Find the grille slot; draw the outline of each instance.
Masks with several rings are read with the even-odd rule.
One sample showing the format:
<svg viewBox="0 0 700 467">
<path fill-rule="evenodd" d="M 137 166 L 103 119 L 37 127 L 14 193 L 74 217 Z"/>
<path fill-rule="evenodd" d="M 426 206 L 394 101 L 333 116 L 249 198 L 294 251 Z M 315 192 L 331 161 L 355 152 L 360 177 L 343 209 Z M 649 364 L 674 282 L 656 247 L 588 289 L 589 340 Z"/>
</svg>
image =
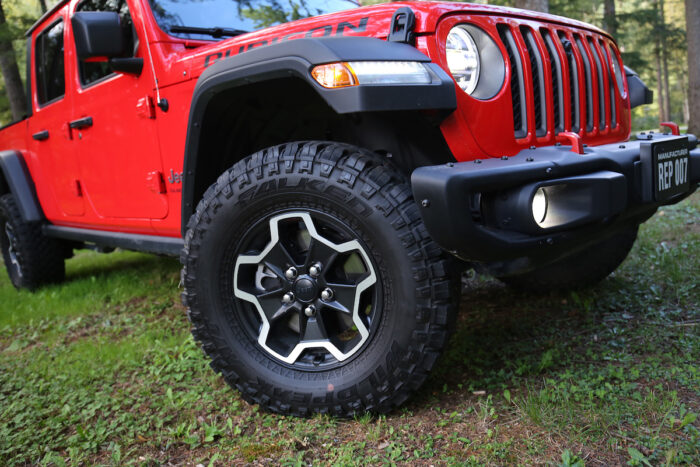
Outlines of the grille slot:
<svg viewBox="0 0 700 467">
<path fill-rule="evenodd" d="M 581 119 L 579 77 L 579 71 L 578 64 L 573 53 L 573 45 L 568 39 L 565 34 L 560 32 L 559 37 L 560 42 L 567 56 L 568 73 L 569 77 L 568 81 L 570 93 L 569 103 L 570 107 L 571 127 L 570 131 L 577 132 L 581 131 Z"/>
<path fill-rule="evenodd" d="M 510 66 L 511 76 L 510 86 L 512 99 L 513 113 L 514 134 L 516 139 L 526 138 L 527 134 L 527 111 L 525 97 L 525 87 L 523 73 L 523 64 L 511 30 L 506 24 L 501 24 L 497 26 L 499 34 L 508 54 Z"/>
<path fill-rule="evenodd" d="M 598 84 L 598 90 L 599 126 L 601 130 L 605 129 L 606 123 L 606 95 L 604 82 L 605 82 L 603 75 L 604 71 L 600 57 L 591 37 L 588 38 L 588 43 L 591 54 L 593 56 L 596 67 Z"/>
<path fill-rule="evenodd" d="M 530 67 L 532 76 L 534 97 L 535 129 L 537 137 L 545 136 L 547 132 L 546 105 L 546 94 L 544 78 L 544 68 L 542 59 L 532 30 L 525 27 L 521 27 L 521 34 L 525 42 L 530 61 Z"/>
<path fill-rule="evenodd" d="M 545 28 L 540 31 L 545 43 L 551 65 L 551 77 L 553 92 L 553 105 L 555 133 L 557 133 L 565 131 L 564 106 L 564 86 L 561 60 L 550 33 Z"/>
<path fill-rule="evenodd" d="M 586 116 L 586 131 L 590 132 L 593 131 L 594 125 L 594 109 L 593 90 L 591 64 L 588 55 L 579 35 L 575 37 L 576 45 L 581 56 L 584 68 L 585 88 Z"/>
<path fill-rule="evenodd" d="M 599 41 L 600 48 L 603 52 L 605 63 L 605 67 L 608 78 L 609 100 L 611 112 L 611 118 L 610 127 L 614 129 L 617 127 L 617 115 L 615 87 L 613 76 L 613 71 L 611 65 L 610 66 L 612 57 L 610 57 L 607 46 L 601 41 Z"/>
</svg>

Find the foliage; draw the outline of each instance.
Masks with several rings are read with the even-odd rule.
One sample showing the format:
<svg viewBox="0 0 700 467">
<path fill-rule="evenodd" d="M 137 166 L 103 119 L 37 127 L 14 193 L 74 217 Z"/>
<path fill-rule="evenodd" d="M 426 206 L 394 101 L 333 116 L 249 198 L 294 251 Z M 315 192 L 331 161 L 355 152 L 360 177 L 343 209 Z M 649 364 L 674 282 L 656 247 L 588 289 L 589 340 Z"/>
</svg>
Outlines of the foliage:
<svg viewBox="0 0 700 467">
<path fill-rule="evenodd" d="M 700 289 L 697 280 L 700 258 L 700 193 L 680 204 L 665 208 L 642 227 L 638 242 L 622 268 L 596 288 L 572 293 L 516 293 L 485 276 L 465 280 L 462 308 L 451 343 L 436 372 L 406 408 L 381 418 L 367 415 L 348 421 L 319 416 L 304 420 L 266 414 L 242 401 L 207 365 L 207 361 L 189 335 L 187 319 L 178 298 L 178 261 L 123 251 L 105 255 L 82 251 L 68 262 L 68 283 L 44 288 L 35 294 L 14 291 L 3 269 L 0 273 L 0 450 L 0 465 L 223 465 L 256 463 L 275 465 L 435 464 L 484 465 L 700 465 Z"/>
<path fill-rule="evenodd" d="M 23 35 L 26 31 L 40 15 L 40 9 L 38 1 L 29 3 L 21 0 L 3 0 L 0 4 L 4 11 L 8 27 L 0 32 L 4 35 L 2 38 L 9 37 L 13 42 L 18 63 L 23 80 L 25 79 L 24 72 L 26 64 L 26 41 Z M 0 126 L 12 122 L 12 117 L 2 75 L 0 75 Z"/>
<path fill-rule="evenodd" d="M 242 16 L 249 19 L 253 20 L 256 27 L 261 28 L 314 16 L 318 13 L 311 9 L 305 0 L 288 0 L 284 6 L 274 0 L 263 3 L 242 3 L 240 7 Z"/>
</svg>

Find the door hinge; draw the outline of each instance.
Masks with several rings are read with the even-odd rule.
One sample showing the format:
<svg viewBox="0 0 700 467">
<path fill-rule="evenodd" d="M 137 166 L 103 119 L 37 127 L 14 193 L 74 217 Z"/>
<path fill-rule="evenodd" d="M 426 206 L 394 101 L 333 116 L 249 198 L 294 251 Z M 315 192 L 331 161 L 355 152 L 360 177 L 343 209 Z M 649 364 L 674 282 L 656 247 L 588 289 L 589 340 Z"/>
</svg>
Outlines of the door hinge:
<svg viewBox="0 0 700 467">
<path fill-rule="evenodd" d="M 71 191 L 74 196 L 78 197 L 82 197 L 83 195 L 81 183 L 80 181 L 76 179 L 71 182 Z"/>
<path fill-rule="evenodd" d="M 165 181 L 163 175 L 160 171 L 153 171 L 148 173 L 146 179 L 148 188 L 154 193 L 159 194 L 166 194 L 166 186 Z"/>
<path fill-rule="evenodd" d="M 413 31 L 416 23 L 415 14 L 411 8 L 407 7 L 401 7 L 396 10 L 393 15 L 391 20 L 388 41 L 393 42 L 404 43 L 413 45 L 415 41 L 415 35 Z"/>
<path fill-rule="evenodd" d="M 156 117 L 155 107 L 153 99 L 149 96 L 140 98 L 137 102 L 136 109 L 138 115 L 144 118 L 151 119 L 155 119 Z"/>
</svg>

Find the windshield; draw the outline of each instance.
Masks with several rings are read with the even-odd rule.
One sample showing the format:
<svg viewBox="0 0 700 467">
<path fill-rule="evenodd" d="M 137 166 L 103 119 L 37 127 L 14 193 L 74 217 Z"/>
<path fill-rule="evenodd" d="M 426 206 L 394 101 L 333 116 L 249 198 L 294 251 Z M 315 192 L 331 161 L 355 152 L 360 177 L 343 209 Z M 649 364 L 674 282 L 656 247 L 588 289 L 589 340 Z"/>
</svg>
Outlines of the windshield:
<svg viewBox="0 0 700 467">
<path fill-rule="evenodd" d="M 189 39 L 216 39 L 226 36 L 232 36 L 299 19 L 345 10 L 359 6 L 357 0 L 149 0 L 157 22 L 164 31 L 174 36 Z"/>
</svg>

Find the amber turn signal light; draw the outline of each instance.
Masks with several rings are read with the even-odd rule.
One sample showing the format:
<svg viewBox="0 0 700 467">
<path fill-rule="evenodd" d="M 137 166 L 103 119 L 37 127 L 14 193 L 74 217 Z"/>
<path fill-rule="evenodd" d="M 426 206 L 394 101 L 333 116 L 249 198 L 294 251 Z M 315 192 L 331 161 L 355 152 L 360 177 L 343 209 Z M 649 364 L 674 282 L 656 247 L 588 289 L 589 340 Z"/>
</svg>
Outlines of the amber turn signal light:
<svg viewBox="0 0 700 467">
<path fill-rule="evenodd" d="M 358 85 L 358 80 L 350 67 L 345 63 L 331 63 L 329 64 L 319 65 L 313 68 L 311 72 L 314 79 L 325 88 L 340 88 Z"/>
</svg>

